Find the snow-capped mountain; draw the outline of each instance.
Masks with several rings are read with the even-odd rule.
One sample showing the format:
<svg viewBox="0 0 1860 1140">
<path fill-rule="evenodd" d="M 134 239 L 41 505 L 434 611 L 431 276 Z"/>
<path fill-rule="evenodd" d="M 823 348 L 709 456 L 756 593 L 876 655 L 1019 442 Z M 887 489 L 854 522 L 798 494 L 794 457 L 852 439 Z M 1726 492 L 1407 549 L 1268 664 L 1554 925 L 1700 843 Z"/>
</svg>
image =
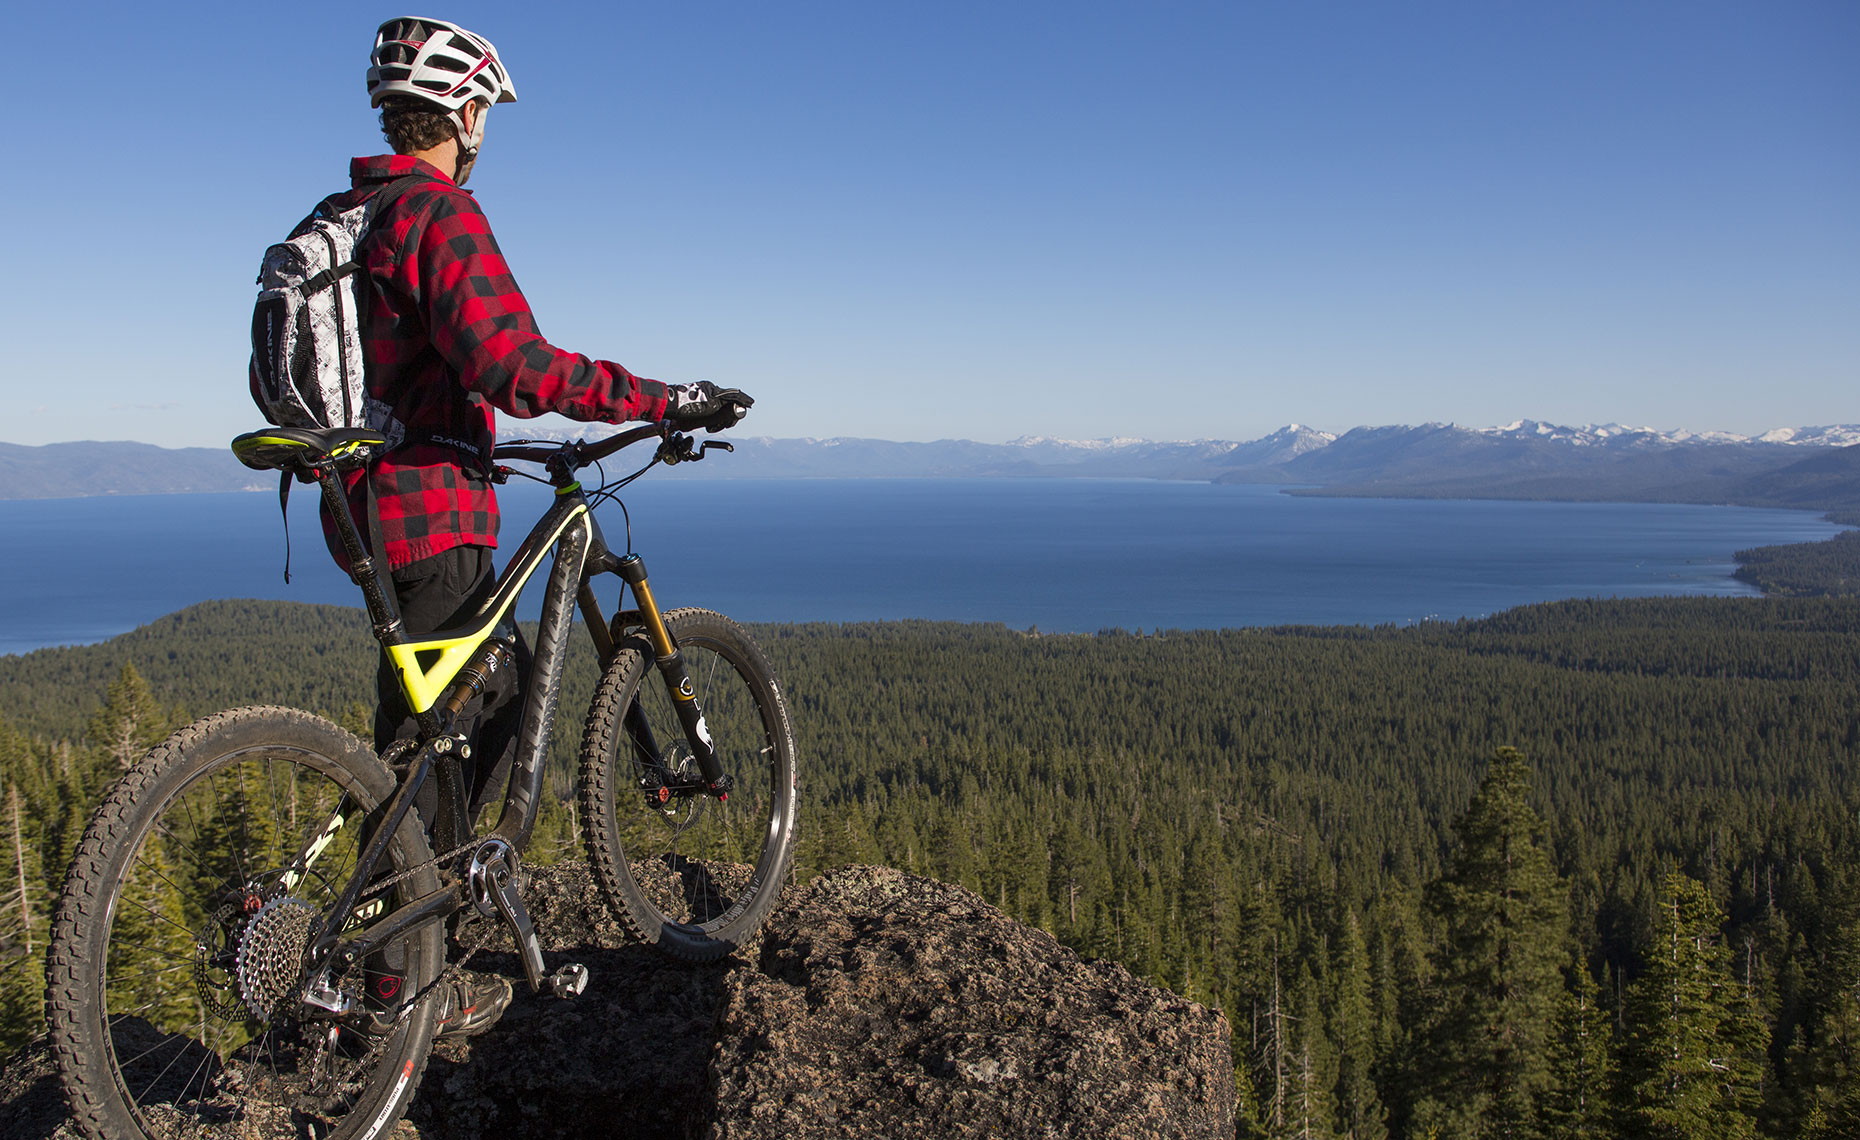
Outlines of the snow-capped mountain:
<svg viewBox="0 0 1860 1140">
<path fill-rule="evenodd" d="M 1774 429 L 1756 438 L 1758 442 L 1803 446 L 1823 446 L 1842 447 L 1860 443 L 1860 425 L 1829 425 L 1812 427 Z"/>
<path fill-rule="evenodd" d="M 1533 420 L 1520 420 L 1506 425 L 1474 429 L 1484 435 L 1560 441 L 1578 446 L 1614 445 L 1655 446 L 1678 446 L 1690 444 L 1733 444 L 1760 443 L 1799 446 L 1847 446 L 1860 442 L 1860 425 L 1834 425 L 1773 429 L 1755 437 L 1720 431 L 1660 430 L 1648 427 L 1630 427 L 1614 423 L 1573 427 L 1549 424 Z"/>
<path fill-rule="evenodd" d="M 1741 502 L 1834 509 L 1860 497 L 1860 424 L 1778 428 L 1755 436 L 1713 431 L 1665 430 L 1608 423 L 1575 427 L 1523 420 L 1483 429 L 1438 423 L 1360 427 L 1338 435 L 1293 423 L 1256 440 L 1154 441 L 1124 437 L 1081 441 L 1033 435 L 1002 444 L 955 440 L 916 443 L 845 437 L 818 439 L 733 438 L 736 453 L 680 468 L 680 478 L 781 477 L 1116 477 L 1296 485 L 1328 494 L 1396 496 Z M 228 454 L 195 455 L 127 443 L 84 443 L 26 447 L 0 444 L 0 498 L 79 493 L 133 493 L 170 486 L 162 472 L 205 464 L 215 471 L 209 487 L 190 474 L 189 489 L 240 490 L 254 481 Z M 607 435 L 613 428 L 550 418 L 503 424 L 507 438 L 583 438 Z M 113 474 L 133 466 L 134 477 Z"/>
<path fill-rule="evenodd" d="M 1860 425 L 1835 425 L 1775 430 L 1756 437 L 1721 432 L 1667 431 L 1610 424 L 1571 427 L 1534 421 L 1477 429 L 1448 424 L 1359 428 L 1339 436 L 1328 445 L 1276 464 L 1240 466 L 1216 478 L 1223 482 L 1292 482 L 1316 485 L 1328 494 L 1399 496 L 1769 503 L 1833 508 L 1848 502 L 1841 475 L 1787 474 L 1807 456 L 1840 455 L 1860 439 Z M 1785 488 L 1813 485 L 1809 501 Z M 1850 495 L 1860 503 L 1860 485 Z"/>
</svg>

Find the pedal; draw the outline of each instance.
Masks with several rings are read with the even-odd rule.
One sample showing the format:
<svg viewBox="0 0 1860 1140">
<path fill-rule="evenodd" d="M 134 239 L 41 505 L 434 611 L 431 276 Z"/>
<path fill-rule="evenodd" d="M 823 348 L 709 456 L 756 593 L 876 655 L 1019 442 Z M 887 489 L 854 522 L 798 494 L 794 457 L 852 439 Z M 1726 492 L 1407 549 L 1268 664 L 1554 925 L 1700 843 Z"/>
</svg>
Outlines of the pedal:
<svg viewBox="0 0 1860 1140">
<path fill-rule="evenodd" d="M 584 992 L 590 977 L 589 972 L 583 964 L 571 962 L 563 965 L 548 977 L 548 985 L 556 997 L 565 999 L 577 996 Z"/>
</svg>

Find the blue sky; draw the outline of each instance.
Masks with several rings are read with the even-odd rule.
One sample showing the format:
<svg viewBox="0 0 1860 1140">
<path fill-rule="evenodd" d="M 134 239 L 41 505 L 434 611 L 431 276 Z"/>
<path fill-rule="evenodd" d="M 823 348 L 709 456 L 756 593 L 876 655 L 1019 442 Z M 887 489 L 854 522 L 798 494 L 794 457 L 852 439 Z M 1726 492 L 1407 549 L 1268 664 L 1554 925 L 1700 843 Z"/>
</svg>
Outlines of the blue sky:
<svg viewBox="0 0 1860 1140">
<path fill-rule="evenodd" d="M 1450 420 L 1478 426 L 1522 418 L 1738 431 L 1860 420 L 1860 4 L 1803 2 L 1469 3 L 824 3 L 425 5 L 497 43 L 522 98 L 495 111 L 473 185 L 550 339 L 665 380 L 716 378 L 757 395 L 751 434 L 1003 440 L 1026 434 L 1250 439 L 1294 420 L 1337 432 L 1361 424 Z M 8 443 L 117 438 L 213 447 L 260 422 L 243 393 L 252 281 L 261 250 L 345 179 L 348 157 L 382 150 L 362 82 L 380 5 L 100 5 L 26 6 L 9 19 L 13 106 L 2 127 L 12 173 L 0 186 L 7 272 L 0 274 Z"/>
</svg>

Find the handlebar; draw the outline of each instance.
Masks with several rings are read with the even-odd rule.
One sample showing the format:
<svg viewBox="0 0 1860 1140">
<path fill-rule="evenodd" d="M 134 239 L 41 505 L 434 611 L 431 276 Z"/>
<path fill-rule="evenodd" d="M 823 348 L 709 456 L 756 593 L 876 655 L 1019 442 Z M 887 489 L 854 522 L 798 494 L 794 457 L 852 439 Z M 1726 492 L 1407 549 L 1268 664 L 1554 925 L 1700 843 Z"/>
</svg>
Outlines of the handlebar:
<svg viewBox="0 0 1860 1140">
<path fill-rule="evenodd" d="M 630 445 L 652 437 L 668 438 L 674 433 L 670 423 L 660 421 L 641 425 L 592 444 L 576 440 L 559 443 L 540 443 L 526 442 L 497 445 L 493 452 L 493 459 L 510 459 L 542 463 L 566 462 L 572 471 L 593 464 Z"/>
<path fill-rule="evenodd" d="M 711 447 L 733 452 L 731 444 L 719 441 L 707 441 L 696 445 L 689 435 L 675 429 L 668 421 L 659 421 L 639 426 L 592 443 L 576 440 L 559 443 L 517 442 L 495 446 L 493 459 L 538 462 L 566 475 L 591 465 L 637 442 L 656 437 L 661 440 L 654 460 L 670 464 L 700 460 Z"/>
</svg>

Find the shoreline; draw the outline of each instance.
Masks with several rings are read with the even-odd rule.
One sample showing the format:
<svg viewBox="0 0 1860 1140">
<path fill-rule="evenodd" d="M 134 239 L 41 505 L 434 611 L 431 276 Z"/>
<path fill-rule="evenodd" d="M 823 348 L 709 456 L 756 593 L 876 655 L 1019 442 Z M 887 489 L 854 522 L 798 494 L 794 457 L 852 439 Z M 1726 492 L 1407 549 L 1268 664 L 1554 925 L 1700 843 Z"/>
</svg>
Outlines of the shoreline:
<svg viewBox="0 0 1860 1140">
<path fill-rule="evenodd" d="M 1737 553 L 1791 543 L 1822 549 L 1851 525 L 1829 514 L 1795 508 L 1717 511 L 1708 504 L 1567 503 L 1552 510 L 1506 500 L 1301 503 L 1261 486 L 1235 496 L 1199 482 L 1139 480 L 936 479 L 895 490 L 856 479 L 835 491 L 822 482 L 694 485 L 632 503 L 634 522 L 681 545 L 681 517 L 697 508 L 730 536 L 718 554 L 808 540 L 764 574 L 734 571 L 735 559 L 674 554 L 665 579 L 747 621 L 937 619 L 1064 631 L 1403 625 L 1475 617 L 1555 599 L 1649 596 L 1801 595 L 1741 574 Z M 51 578 L 38 560 L 19 561 L 2 576 L 16 607 L 0 652 L 13 657 L 56 646 L 95 645 L 201 599 L 254 595 L 351 607 L 360 603 L 352 585 L 322 558 L 316 529 L 291 526 L 301 572 L 288 590 L 277 585 L 284 554 L 276 507 L 268 494 L 205 500 L 179 498 L 0 508 L 22 543 L 81 553 L 99 540 L 136 544 L 150 560 L 133 584 L 78 574 Z M 1133 575 L 1125 592 L 1104 593 L 1112 571 Z M 869 550 L 868 528 L 887 542 Z M 965 566 L 958 590 L 947 576 Z"/>
</svg>

